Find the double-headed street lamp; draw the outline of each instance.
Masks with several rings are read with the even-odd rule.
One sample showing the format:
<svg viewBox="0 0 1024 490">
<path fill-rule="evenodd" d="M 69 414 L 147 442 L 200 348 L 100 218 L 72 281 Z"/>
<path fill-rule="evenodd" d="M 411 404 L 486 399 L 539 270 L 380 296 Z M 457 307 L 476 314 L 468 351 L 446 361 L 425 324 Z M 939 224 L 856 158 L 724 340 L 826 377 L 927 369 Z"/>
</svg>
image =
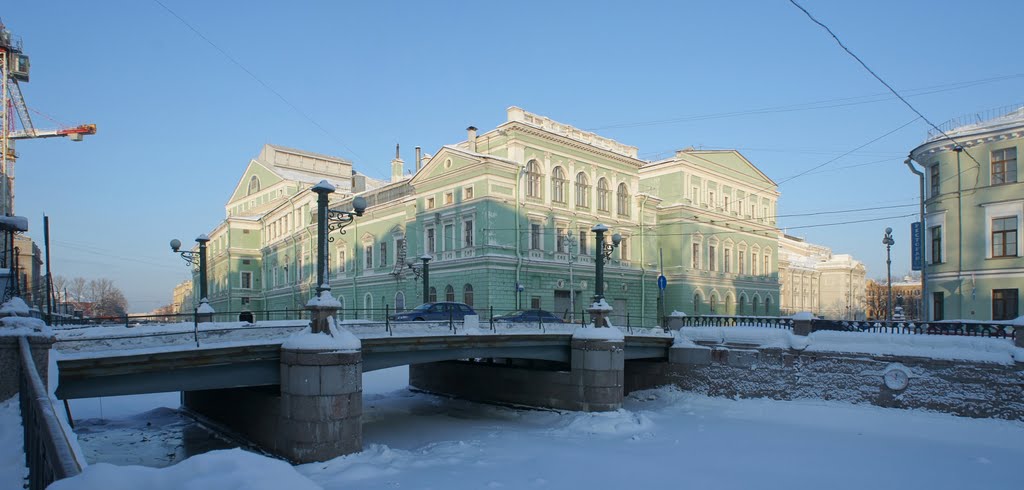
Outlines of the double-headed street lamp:
<svg viewBox="0 0 1024 490">
<path fill-rule="evenodd" d="M 326 292 L 330 297 L 330 284 L 328 264 L 329 242 L 333 241 L 334 237 L 329 237 L 330 231 L 339 230 L 339 234 L 345 234 L 344 228 L 353 222 L 355 217 L 363 215 L 367 205 L 365 198 L 361 196 L 355 197 L 352 201 L 353 211 L 334 210 L 328 208 L 328 196 L 335 191 L 335 187 L 326 180 L 322 180 L 311 189 L 317 196 L 317 235 L 318 241 L 316 302 L 312 302 L 307 306 L 314 310 L 315 317 L 311 327 L 312 333 L 325 333 L 330 334 L 326 319 L 337 311 L 336 305 L 323 303 L 324 299 L 331 303 L 337 303 L 333 297 L 322 299 L 321 294 Z"/>
<path fill-rule="evenodd" d="M 886 265 L 887 263 L 887 282 L 888 288 L 887 311 L 887 320 L 892 320 L 892 292 L 891 269 L 891 247 L 895 242 L 891 235 L 892 229 L 891 227 L 887 227 L 882 242 L 886 246 L 887 258 Z"/>
<path fill-rule="evenodd" d="M 412 271 L 416 278 L 423 280 L 422 293 L 423 303 L 427 303 L 429 300 L 429 262 L 432 258 L 431 254 L 424 253 L 419 259 L 423 264 L 418 268 L 417 268 L 413 259 L 407 259 L 405 265 Z"/>
<path fill-rule="evenodd" d="M 213 309 L 208 305 L 207 288 L 207 264 L 206 257 L 207 243 L 211 240 L 206 234 L 202 234 L 194 240 L 199 244 L 199 248 L 198 252 L 180 250 L 182 244 L 180 240 L 174 238 L 170 242 L 171 251 L 180 255 L 188 265 L 194 267 L 198 264 L 199 272 L 200 276 L 199 287 L 200 307 L 201 313 L 207 313 Z"/>
</svg>

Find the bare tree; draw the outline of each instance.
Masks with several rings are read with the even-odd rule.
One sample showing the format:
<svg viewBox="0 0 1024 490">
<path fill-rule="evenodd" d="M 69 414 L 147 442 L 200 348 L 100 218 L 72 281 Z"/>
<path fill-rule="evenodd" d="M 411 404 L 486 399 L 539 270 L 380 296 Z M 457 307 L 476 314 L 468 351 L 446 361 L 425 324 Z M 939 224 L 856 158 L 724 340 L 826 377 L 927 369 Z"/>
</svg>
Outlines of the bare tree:
<svg viewBox="0 0 1024 490">
<path fill-rule="evenodd" d="M 91 316 L 123 316 L 127 310 L 127 301 L 122 291 L 109 278 L 102 278 L 89 280 L 79 277 L 69 279 L 62 276 L 55 276 L 53 281 L 54 285 L 54 291 L 61 295 L 67 289 L 68 300 L 82 304 L 82 308 L 89 309 L 85 304 L 91 303 Z"/>
</svg>

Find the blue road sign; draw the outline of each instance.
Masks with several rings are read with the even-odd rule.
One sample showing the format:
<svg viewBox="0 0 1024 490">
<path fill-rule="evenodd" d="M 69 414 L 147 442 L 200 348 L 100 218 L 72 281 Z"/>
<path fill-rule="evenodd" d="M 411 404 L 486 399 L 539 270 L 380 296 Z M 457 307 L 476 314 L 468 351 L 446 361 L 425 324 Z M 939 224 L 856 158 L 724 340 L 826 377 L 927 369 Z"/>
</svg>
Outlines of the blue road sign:
<svg viewBox="0 0 1024 490">
<path fill-rule="evenodd" d="M 917 271 L 922 270 L 923 264 L 922 235 L 922 222 L 913 222 L 911 231 L 912 239 L 912 270 Z"/>
<path fill-rule="evenodd" d="M 664 275 L 659 275 L 657 281 L 658 286 L 660 290 L 665 290 L 667 286 L 667 280 Z"/>
</svg>

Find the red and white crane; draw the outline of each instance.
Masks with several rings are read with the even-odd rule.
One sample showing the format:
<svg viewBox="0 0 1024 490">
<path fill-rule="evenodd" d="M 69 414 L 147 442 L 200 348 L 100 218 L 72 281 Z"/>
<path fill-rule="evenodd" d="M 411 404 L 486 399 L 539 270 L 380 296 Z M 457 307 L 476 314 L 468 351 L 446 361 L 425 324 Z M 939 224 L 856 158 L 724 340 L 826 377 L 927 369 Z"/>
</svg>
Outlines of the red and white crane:
<svg viewBox="0 0 1024 490">
<path fill-rule="evenodd" d="M 80 141 L 87 135 L 96 134 L 96 124 L 85 124 L 70 128 L 50 129 L 42 130 L 35 127 L 23 97 L 19 83 L 29 81 L 29 57 L 23 52 L 22 43 L 11 34 L 0 20 L 0 93 L 2 120 L 0 124 L 0 158 L 2 162 L 0 169 L 0 216 L 13 216 L 14 192 L 14 163 L 17 157 L 13 141 L 38 138 L 66 137 L 74 141 Z M 14 122 L 16 118 L 20 123 L 20 129 L 16 129 Z"/>
</svg>

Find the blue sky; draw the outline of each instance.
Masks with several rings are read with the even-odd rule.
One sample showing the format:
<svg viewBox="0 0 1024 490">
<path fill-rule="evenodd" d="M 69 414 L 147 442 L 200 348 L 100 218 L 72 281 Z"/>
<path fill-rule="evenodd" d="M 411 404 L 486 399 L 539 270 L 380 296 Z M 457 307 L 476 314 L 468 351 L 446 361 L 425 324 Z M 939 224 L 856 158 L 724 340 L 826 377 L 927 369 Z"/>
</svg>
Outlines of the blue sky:
<svg viewBox="0 0 1024 490">
<path fill-rule="evenodd" d="M 187 267 L 167 249 L 170 237 L 190 241 L 220 223 L 225 203 L 250 158 L 267 142 L 350 158 L 364 174 L 387 177 L 395 143 L 402 143 L 408 163 L 413 145 L 428 151 L 464 139 L 468 124 L 487 130 L 502 122 L 511 104 L 639 147 L 642 158 L 653 158 L 683 147 L 736 148 L 777 182 L 839 156 L 916 118 L 788 1 L 612 2 L 239 2 L 161 1 L 300 111 L 294 110 L 154 1 L 18 2 L 4 7 L 2 21 L 23 40 L 32 61 L 32 81 L 21 86 L 38 127 L 96 122 L 100 133 L 79 144 L 59 139 L 19 143 L 16 212 L 30 218 L 30 236 L 42 242 L 42 214 L 50 215 L 54 274 L 112 278 L 125 292 L 135 313 L 169 303 L 173 285 L 189 277 Z M 877 1 L 843 2 L 805 0 L 801 3 L 836 32 L 843 41 L 933 122 L 1024 101 L 1018 37 L 1009 19 L 1024 18 L 1022 2 Z M 907 153 L 925 139 L 927 125 L 919 120 L 885 138 L 781 187 L 780 215 L 895 205 L 907 207 L 833 215 L 780 217 L 782 228 L 867 263 L 869 277 L 885 277 L 885 255 L 881 240 L 885 226 L 894 227 L 893 274 L 909 270 L 909 217 L 824 227 L 795 227 L 916 214 L 917 180 L 902 163 Z"/>
</svg>

